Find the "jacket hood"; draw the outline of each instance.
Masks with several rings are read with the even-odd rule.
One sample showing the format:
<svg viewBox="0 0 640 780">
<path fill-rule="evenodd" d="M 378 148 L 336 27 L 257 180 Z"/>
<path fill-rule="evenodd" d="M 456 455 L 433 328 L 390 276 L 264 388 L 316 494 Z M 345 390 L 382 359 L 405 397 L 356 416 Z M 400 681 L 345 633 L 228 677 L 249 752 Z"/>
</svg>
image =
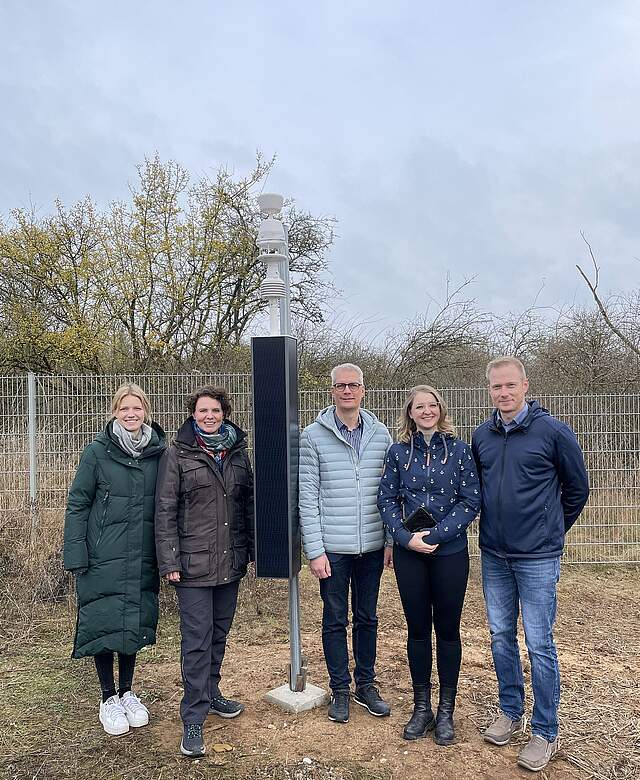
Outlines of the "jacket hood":
<svg viewBox="0 0 640 780">
<path fill-rule="evenodd" d="M 179 429 L 175 437 L 175 441 L 187 446 L 200 449 L 196 441 L 192 425 L 192 416 L 189 416 L 183 423 Z M 224 423 L 234 428 L 237 435 L 236 444 L 230 449 L 234 449 L 246 440 L 246 433 L 229 419 L 225 419 Z"/>
<path fill-rule="evenodd" d="M 331 430 L 338 435 L 340 435 L 335 422 L 334 414 L 336 410 L 335 405 L 331 405 L 320 411 L 316 418 L 316 422 Z M 359 411 L 363 422 L 363 431 L 373 428 L 379 421 L 377 417 L 371 412 L 361 407 Z"/>
<path fill-rule="evenodd" d="M 539 404 L 537 400 L 526 401 L 529 408 L 529 412 L 523 421 L 516 428 L 527 429 L 533 420 L 546 416 L 550 416 L 550 412 Z M 499 412 L 495 408 L 490 419 L 491 429 L 500 430 L 501 426 L 499 422 Z"/>
<path fill-rule="evenodd" d="M 448 457 L 448 447 L 447 440 L 452 441 L 456 438 L 453 434 L 440 431 L 435 431 L 428 445 L 421 432 L 412 433 L 410 445 L 409 459 L 404 469 L 408 469 L 413 456 L 414 449 L 424 453 L 429 452 L 433 445 L 437 451 L 443 450 L 444 455 L 442 465 L 446 464 Z"/>
<path fill-rule="evenodd" d="M 446 432 L 438 431 L 434 431 L 433 436 L 428 444 L 421 432 L 414 432 L 412 435 L 412 439 L 414 443 L 414 448 L 422 450 L 426 450 L 433 445 L 439 448 L 445 447 L 448 439 L 450 441 L 456 438 L 453 434 Z"/>
</svg>

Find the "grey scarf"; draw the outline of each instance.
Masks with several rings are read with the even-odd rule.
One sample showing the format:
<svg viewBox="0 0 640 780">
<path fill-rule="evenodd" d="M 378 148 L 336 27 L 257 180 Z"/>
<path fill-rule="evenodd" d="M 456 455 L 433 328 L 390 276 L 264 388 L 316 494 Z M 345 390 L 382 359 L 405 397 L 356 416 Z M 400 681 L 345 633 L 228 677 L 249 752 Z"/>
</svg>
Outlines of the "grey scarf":
<svg viewBox="0 0 640 780">
<path fill-rule="evenodd" d="M 144 422 L 135 436 L 121 425 L 118 420 L 114 419 L 112 429 L 115 439 L 119 445 L 126 453 L 135 458 L 139 457 L 150 442 L 153 428 Z"/>
</svg>

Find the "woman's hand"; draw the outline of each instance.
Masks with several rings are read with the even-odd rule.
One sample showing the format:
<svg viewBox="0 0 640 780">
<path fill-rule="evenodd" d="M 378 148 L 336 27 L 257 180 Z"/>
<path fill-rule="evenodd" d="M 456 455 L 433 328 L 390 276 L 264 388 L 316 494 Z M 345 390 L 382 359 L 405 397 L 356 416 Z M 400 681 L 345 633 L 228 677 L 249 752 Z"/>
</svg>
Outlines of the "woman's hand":
<svg viewBox="0 0 640 780">
<path fill-rule="evenodd" d="M 164 575 L 165 580 L 168 582 L 179 582 L 180 580 L 180 572 L 178 571 L 173 571 Z"/>
<path fill-rule="evenodd" d="M 408 544 L 408 548 L 417 552 L 427 554 L 433 553 L 439 545 L 437 544 L 431 545 L 424 542 L 422 538 L 427 533 L 426 531 L 414 532 Z"/>
<path fill-rule="evenodd" d="M 386 568 L 393 569 L 393 546 L 385 546 L 384 551 L 384 565 Z"/>
</svg>

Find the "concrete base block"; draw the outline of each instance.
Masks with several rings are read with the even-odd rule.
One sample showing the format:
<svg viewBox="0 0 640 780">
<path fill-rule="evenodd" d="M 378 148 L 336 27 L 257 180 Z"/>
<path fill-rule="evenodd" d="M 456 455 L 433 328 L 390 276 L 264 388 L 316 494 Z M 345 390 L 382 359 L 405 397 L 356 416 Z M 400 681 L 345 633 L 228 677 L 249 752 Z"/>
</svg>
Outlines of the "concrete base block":
<svg viewBox="0 0 640 780">
<path fill-rule="evenodd" d="M 304 690 L 300 692 L 293 692 L 287 683 L 281 686 L 268 692 L 263 698 L 268 702 L 274 704 L 284 710 L 295 714 L 309 710 L 323 705 L 328 703 L 330 698 L 329 693 L 317 686 L 307 683 Z"/>
</svg>

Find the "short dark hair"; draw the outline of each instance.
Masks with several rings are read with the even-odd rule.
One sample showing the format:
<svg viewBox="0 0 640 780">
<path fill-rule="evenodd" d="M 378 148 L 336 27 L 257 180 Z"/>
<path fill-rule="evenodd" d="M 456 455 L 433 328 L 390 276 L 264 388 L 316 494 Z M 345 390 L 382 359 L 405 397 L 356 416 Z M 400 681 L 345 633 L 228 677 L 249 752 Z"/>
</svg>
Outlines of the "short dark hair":
<svg viewBox="0 0 640 780">
<path fill-rule="evenodd" d="M 209 386 L 204 386 L 195 390 L 188 396 L 186 404 L 189 414 L 194 415 L 197 402 L 201 397 L 209 397 L 219 401 L 223 412 L 224 418 L 228 418 L 232 409 L 230 399 L 225 388 Z"/>
</svg>

